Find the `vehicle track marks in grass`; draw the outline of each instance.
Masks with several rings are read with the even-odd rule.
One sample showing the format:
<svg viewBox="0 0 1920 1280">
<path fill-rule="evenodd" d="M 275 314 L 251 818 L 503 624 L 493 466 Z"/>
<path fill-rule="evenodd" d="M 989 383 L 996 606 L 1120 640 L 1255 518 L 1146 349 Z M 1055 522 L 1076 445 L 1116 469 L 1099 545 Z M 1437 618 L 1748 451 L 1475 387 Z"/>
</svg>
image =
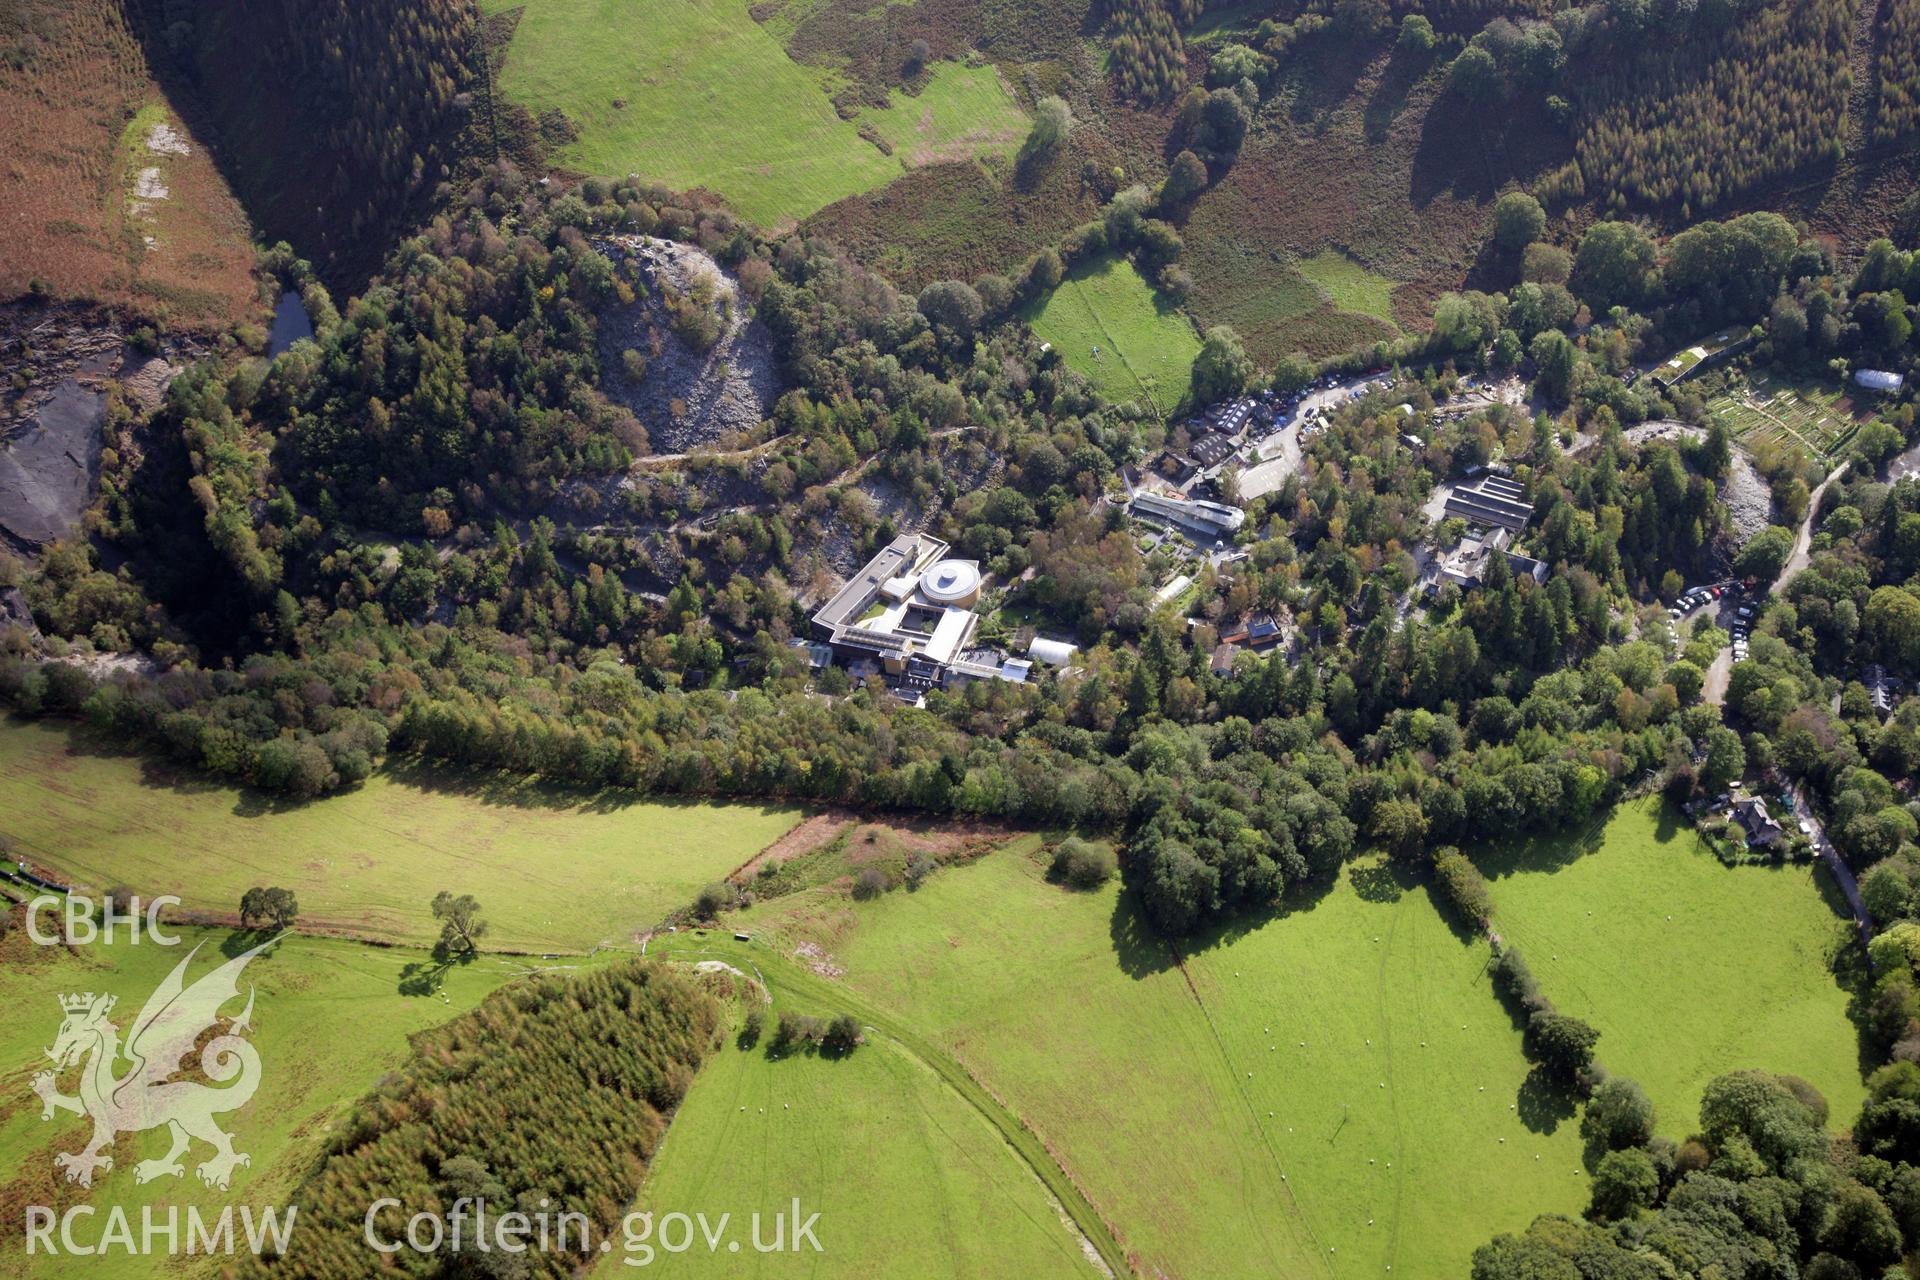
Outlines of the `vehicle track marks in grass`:
<svg viewBox="0 0 1920 1280">
<path fill-rule="evenodd" d="M 1239 1068 L 1227 1047 L 1212 1013 L 1199 991 L 1185 960 L 1176 949 L 1170 946 L 1189 993 L 1204 1018 L 1216 1049 L 1227 1068 L 1235 1089 L 1269 1158 L 1300 1229 L 1305 1232 L 1312 1247 L 1312 1254 L 1330 1276 L 1334 1272 L 1329 1258 L 1330 1250 L 1317 1232 L 1284 1173 L 1284 1164 L 1274 1146 L 1267 1126 L 1261 1123 L 1259 1112 L 1243 1083 Z"/>
</svg>

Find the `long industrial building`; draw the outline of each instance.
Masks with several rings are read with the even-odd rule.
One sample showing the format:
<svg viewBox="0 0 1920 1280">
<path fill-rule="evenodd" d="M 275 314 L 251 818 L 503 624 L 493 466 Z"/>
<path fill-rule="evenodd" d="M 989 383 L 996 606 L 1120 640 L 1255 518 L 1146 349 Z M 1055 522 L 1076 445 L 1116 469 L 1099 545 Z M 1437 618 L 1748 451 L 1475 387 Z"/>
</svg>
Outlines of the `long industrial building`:
<svg viewBox="0 0 1920 1280">
<path fill-rule="evenodd" d="M 1175 526 L 1181 531 L 1204 541 L 1210 542 L 1231 538 L 1244 524 L 1245 512 L 1236 507 L 1206 500 L 1178 498 L 1143 491 L 1133 498 L 1131 508 L 1133 514 Z"/>
<path fill-rule="evenodd" d="M 1456 487 L 1447 498 L 1444 508 L 1445 516 L 1461 518 L 1469 524 L 1487 528 L 1502 528 L 1514 533 L 1524 530 L 1531 520 L 1534 508 L 1525 498 L 1525 490 L 1520 484 L 1505 476 L 1486 475 L 1476 485 Z"/>
</svg>

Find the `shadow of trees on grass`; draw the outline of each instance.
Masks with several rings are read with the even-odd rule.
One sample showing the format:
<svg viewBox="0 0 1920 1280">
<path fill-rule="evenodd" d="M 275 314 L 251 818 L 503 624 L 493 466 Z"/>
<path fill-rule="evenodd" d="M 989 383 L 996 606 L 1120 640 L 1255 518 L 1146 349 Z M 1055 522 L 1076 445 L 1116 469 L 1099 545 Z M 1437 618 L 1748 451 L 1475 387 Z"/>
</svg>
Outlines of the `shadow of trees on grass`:
<svg viewBox="0 0 1920 1280">
<path fill-rule="evenodd" d="M 1516 1113 L 1523 1126 L 1533 1133 L 1552 1135 L 1562 1123 L 1572 1119 L 1578 1111 L 1579 1098 L 1574 1090 L 1546 1067 L 1535 1064 L 1524 1079 L 1516 1095 Z"/>
</svg>

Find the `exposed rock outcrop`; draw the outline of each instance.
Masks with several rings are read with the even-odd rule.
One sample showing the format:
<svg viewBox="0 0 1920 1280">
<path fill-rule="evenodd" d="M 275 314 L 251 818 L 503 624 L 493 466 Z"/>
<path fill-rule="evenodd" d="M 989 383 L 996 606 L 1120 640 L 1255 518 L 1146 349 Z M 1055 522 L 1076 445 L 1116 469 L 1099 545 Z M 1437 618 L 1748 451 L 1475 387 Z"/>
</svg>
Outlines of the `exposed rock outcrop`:
<svg viewBox="0 0 1920 1280">
<path fill-rule="evenodd" d="M 715 445 L 733 434 L 751 429 L 767 417 L 778 390 L 771 336 L 756 318 L 734 279 L 697 247 L 650 237 L 624 235 L 597 243 L 636 287 L 636 302 L 609 310 L 600 317 L 599 338 L 603 389 L 609 398 L 629 408 L 646 428 L 653 453 L 676 453 Z"/>
</svg>

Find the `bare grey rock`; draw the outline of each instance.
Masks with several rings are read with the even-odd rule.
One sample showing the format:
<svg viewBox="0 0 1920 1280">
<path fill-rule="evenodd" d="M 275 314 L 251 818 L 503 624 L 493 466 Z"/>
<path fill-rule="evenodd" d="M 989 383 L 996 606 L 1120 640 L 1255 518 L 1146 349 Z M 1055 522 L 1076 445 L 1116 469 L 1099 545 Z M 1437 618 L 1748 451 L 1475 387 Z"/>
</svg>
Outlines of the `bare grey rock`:
<svg viewBox="0 0 1920 1280">
<path fill-rule="evenodd" d="M 1743 449 L 1735 447 L 1732 452 L 1732 464 L 1720 495 L 1725 502 L 1739 544 L 1743 545 L 1772 522 L 1772 492 Z M 1658 439 L 1700 439 L 1706 435 L 1704 428 L 1672 420 L 1656 420 L 1628 428 L 1624 434 L 1629 441 L 1637 445 Z"/>
<path fill-rule="evenodd" d="M 61 383 L 24 430 L 0 447 L 0 530 L 13 544 L 35 550 L 72 533 L 88 505 L 98 473 L 102 447 L 101 427 L 105 409 L 105 395 L 70 378 Z"/>
<path fill-rule="evenodd" d="M 756 318 L 737 284 L 708 254 L 693 246 L 641 235 L 605 239 L 596 244 L 640 289 L 636 302 L 603 312 L 598 325 L 603 393 L 632 411 L 647 430 L 653 453 L 676 453 L 713 446 L 730 435 L 753 428 L 766 418 L 779 388 L 770 333 Z M 688 343 L 675 329 L 673 305 L 703 309 L 717 338 L 705 350 Z M 645 367 L 637 379 L 628 367 L 627 352 L 635 352 Z"/>
</svg>

